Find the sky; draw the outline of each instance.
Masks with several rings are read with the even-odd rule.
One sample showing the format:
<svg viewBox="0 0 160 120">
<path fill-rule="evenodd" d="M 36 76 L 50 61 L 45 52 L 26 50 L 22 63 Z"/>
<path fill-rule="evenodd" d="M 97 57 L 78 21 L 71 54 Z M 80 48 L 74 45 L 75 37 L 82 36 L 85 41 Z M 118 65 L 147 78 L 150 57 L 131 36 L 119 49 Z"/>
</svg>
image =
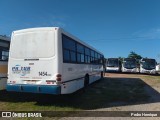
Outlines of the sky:
<svg viewBox="0 0 160 120">
<path fill-rule="evenodd" d="M 61 27 L 68 32 L 72 34 L 95 48 L 103 53 L 106 58 L 113 57 L 127 57 L 132 50 L 143 57 L 155 58 L 159 63 L 160 61 L 160 0 L 0 0 L 0 34 L 3 35 L 11 36 L 12 31 L 17 30 L 36 27 Z"/>
</svg>

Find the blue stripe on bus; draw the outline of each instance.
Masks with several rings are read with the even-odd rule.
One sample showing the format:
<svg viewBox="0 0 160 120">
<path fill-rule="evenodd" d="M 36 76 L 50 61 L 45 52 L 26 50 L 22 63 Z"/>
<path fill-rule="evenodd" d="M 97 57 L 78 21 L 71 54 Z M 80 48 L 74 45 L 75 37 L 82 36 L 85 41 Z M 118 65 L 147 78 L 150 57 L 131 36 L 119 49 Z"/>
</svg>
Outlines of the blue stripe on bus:
<svg viewBox="0 0 160 120">
<path fill-rule="evenodd" d="M 61 94 L 61 86 L 55 85 L 31 85 L 17 84 L 12 85 L 14 84 L 7 84 L 6 88 L 8 92 L 9 91 L 18 92 L 23 92 L 38 93 L 53 94 L 57 94 L 55 95 L 60 94 Z"/>
</svg>

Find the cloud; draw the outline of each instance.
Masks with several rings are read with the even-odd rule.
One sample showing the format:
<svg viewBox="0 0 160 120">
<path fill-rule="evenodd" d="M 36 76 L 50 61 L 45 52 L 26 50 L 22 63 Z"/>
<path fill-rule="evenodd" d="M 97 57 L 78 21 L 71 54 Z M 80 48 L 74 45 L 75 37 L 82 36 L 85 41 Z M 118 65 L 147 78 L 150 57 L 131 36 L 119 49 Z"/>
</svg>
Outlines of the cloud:
<svg viewBox="0 0 160 120">
<path fill-rule="evenodd" d="M 67 25 L 65 23 L 58 21 L 53 21 L 49 23 L 53 26 L 64 27 Z"/>
<path fill-rule="evenodd" d="M 145 30 L 141 30 L 136 32 L 131 35 L 134 37 L 136 37 L 140 39 L 151 39 L 149 40 L 154 39 L 160 39 L 160 28 L 151 28 L 153 29 Z"/>
<path fill-rule="evenodd" d="M 66 27 L 66 17 L 64 16 L 58 16 L 50 14 L 41 14 L 41 16 L 33 16 L 26 20 L 20 21 L 19 22 L 19 27 L 23 29 L 24 28 L 40 27 L 55 27 L 53 26 L 60 27 L 64 27 L 62 28 Z"/>
<path fill-rule="evenodd" d="M 50 27 L 54 26 L 59 27 L 63 27 L 63 28 L 67 26 L 66 22 L 67 16 L 59 15 L 48 14 L 41 16 L 40 20 L 42 21 L 38 24 L 41 24 L 43 26 L 52 26 Z"/>
</svg>

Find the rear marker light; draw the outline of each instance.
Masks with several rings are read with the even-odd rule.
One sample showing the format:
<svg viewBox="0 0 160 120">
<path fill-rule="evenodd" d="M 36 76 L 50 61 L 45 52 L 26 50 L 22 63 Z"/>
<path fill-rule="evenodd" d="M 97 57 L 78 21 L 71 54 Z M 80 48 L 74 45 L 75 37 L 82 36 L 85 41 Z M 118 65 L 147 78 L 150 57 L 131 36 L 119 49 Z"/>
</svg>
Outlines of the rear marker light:
<svg viewBox="0 0 160 120">
<path fill-rule="evenodd" d="M 56 77 L 61 77 L 61 74 L 57 74 Z"/>
<path fill-rule="evenodd" d="M 61 78 L 59 77 L 56 78 L 57 81 L 61 81 Z"/>
</svg>

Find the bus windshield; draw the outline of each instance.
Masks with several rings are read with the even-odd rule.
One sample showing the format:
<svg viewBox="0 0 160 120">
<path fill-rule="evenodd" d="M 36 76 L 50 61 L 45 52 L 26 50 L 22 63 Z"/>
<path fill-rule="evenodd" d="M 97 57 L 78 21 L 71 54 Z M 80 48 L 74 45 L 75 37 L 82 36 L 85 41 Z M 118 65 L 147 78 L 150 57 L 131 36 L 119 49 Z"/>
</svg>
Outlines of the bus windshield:
<svg viewBox="0 0 160 120">
<path fill-rule="evenodd" d="M 134 60 L 125 60 L 124 65 L 125 68 L 131 69 L 136 68 L 136 61 Z"/>
<path fill-rule="evenodd" d="M 156 64 L 155 60 L 144 60 L 146 61 L 142 62 L 142 68 L 150 70 L 151 69 L 155 69 L 156 65 Z"/>
<path fill-rule="evenodd" d="M 43 31 L 41 32 L 36 31 L 32 32 L 26 32 L 19 34 L 17 34 L 15 33 L 12 40 L 11 49 L 11 53 L 10 53 L 12 58 L 22 59 L 31 58 L 31 59 L 38 58 L 48 58 L 54 56 L 55 51 L 54 44 L 54 32 L 52 31 Z"/>
<path fill-rule="evenodd" d="M 108 59 L 107 63 L 107 67 L 118 67 L 119 66 L 119 62 L 118 59 Z"/>
</svg>

